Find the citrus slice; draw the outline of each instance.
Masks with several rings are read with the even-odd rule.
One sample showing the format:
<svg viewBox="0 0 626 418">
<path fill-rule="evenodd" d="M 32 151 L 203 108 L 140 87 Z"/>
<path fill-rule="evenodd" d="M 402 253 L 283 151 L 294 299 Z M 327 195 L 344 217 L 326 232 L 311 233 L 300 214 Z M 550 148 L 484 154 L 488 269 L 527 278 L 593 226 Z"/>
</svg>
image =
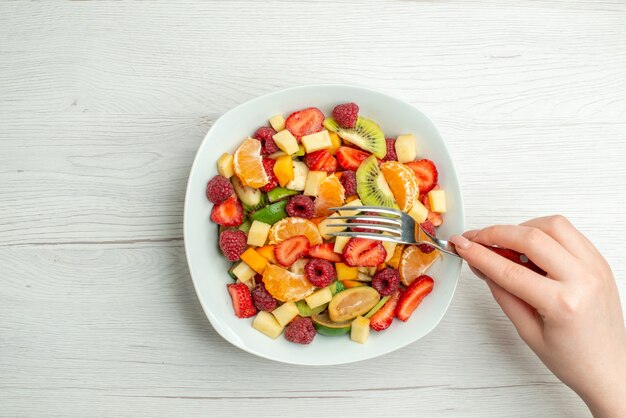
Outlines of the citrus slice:
<svg viewBox="0 0 626 418">
<path fill-rule="evenodd" d="M 268 292 L 276 299 L 283 302 L 294 302 L 302 299 L 314 292 L 315 288 L 306 278 L 304 274 L 293 273 L 283 268 L 270 264 L 268 264 L 263 273 L 263 282 Z"/>
<path fill-rule="evenodd" d="M 327 216 L 331 213 L 327 208 L 341 206 L 344 204 L 345 196 L 345 191 L 340 181 L 335 175 L 331 175 L 322 181 L 319 186 L 319 192 L 314 204 L 315 216 Z"/>
<path fill-rule="evenodd" d="M 269 178 L 263 167 L 261 153 L 261 142 L 252 138 L 247 138 L 236 151 L 234 155 L 234 172 L 243 184 L 255 188 L 259 188 L 265 185 L 269 182 Z"/>
<path fill-rule="evenodd" d="M 270 244 L 276 244 L 294 236 L 303 235 L 309 239 L 311 245 L 321 244 L 323 241 L 317 226 L 312 222 L 304 218 L 294 217 L 287 217 L 274 224 L 270 229 L 268 236 Z"/>
<path fill-rule="evenodd" d="M 402 283 L 407 286 L 419 276 L 425 273 L 428 269 L 439 257 L 439 251 L 435 250 L 428 254 L 424 253 L 416 246 L 412 245 L 405 248 L 400 261 L 399 267 L 399 271 Z"/>
<path fill-rule="evenodd" d="M 419 194 L 419 187 L 416 176 L 410 168 L 403 164 L 396 161 L 389 161 L 381 164 L 380 168 L 397 203 L 401 210 L 406 212 L 410 209 L 412 204 Z"/>
</svg>

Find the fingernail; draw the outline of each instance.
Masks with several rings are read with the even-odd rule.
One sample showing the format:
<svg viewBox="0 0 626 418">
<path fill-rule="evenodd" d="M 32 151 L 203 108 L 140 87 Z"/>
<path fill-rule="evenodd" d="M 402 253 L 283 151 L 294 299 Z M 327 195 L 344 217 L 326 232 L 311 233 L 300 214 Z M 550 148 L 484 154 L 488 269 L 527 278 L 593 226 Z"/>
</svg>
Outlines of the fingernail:
<svg viewBox="0 0 626 418">
<path fill-rule="evenodd" d="M 469 240 L 470 240 L 477 236 L 479 232 L 479 230 L 471 230 L 464 233 L 463 236 Z"/>
<path fill-rule="evenodd" d="M 459 235 L 455 235 L 450 238 L 450 242 L 452 242 L 455 246 L 457 248 L 464 250 L 469 248 L 471 244 L 471 243 L 468 239 L 463 236 Z"/>
</svg>

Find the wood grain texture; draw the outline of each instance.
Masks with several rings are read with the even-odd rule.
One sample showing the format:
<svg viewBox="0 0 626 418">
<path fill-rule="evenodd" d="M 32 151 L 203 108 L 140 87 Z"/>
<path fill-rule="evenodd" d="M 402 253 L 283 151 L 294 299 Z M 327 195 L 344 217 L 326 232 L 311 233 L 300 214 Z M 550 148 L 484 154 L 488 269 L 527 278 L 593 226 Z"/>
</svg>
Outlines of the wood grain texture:
<svg viewBox="0 0 626 418">
<path fill-rule="evenodd" d="M 457 295 L 441 325 L 420 342 L 375 360 L 350 365 L 317 368 L 289 366 L 259 359 L 230 346 L 210 327 L 194 294 L 182 247 L 182 211 L 186 180 L 196 148 L 215 119 L 231 107 L 255 96 L 293 85 L 322 82 L 350 83 L 386 91 L 418 106 L 435 120 L 453 155 L 463 185 L 468 229 L 495 223 L 511 223 L 547 213 L 564 213 L 597 244 L 611 263 L 626 306 L 626 266 L 619 237 L 625 235 L 626 164 L 626 4 L 621 1 L 351 1 L 219 1 L 150 2 L 0 2 L 0 324 L 0 416 L 274 416 L 278 413 L 293 416 L 379 416 L 550 417 L 589 416 L 584 404 L 545 369 L 518 337 L 481 282 L 464 269 Z"/>
</svg>

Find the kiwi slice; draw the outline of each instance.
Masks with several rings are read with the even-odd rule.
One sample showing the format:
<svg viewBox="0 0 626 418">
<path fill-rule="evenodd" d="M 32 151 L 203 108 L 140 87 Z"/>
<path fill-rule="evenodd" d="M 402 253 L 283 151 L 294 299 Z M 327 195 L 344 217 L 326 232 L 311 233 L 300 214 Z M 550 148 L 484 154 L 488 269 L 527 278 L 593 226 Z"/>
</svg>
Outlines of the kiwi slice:
<svg viewBox="0 0 626 418">
<path fill-rule="evenodd" d="M 370 152 L 378 158 L 384 158 L 387 152 L 385 137 L 383 132 L 375 122 L 369 119 L 362 117 L 358 117 L 356 124 L 354 128 L 344 128 L 338 125 L 336 121 L 332 118 L 325 118 L 323 125 L 329 130 L 337 133 L 342 139 L 355 145 L 362 149 Z"/>
<path fill-rule="evenodd" d="M 362 162 L 356 172 L 357 186 L 357 192 L 364 206 L 383 206 L 398 209 L 392 193 L 382 173 L 379 168 L 377 160 L 375 156 L 370 156 Z"/>
</svg>

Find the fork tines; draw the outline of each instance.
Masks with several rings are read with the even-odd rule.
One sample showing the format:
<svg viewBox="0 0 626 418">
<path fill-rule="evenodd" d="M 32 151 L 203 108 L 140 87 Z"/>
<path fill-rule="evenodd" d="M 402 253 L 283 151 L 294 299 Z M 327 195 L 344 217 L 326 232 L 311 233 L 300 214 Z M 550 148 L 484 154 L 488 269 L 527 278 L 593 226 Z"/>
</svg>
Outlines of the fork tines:
<svg viewBox="0 0 626 418">
<path fill-rule="evenodd" d="M 329 224 L 328 227 L 344 228 L 344 231 L 331 232 L 327 233 L 332 236 L 341 236 L 374 239 L 383 241 L 398 242 L 402 236 L 402 212 L 396 209 L 371 206 L 345 206 L 341 207 L 328 208 L 332 211 L 341 211 L 370 212 L 370 214 L 359 214 L 348 216 L 333 216 L 332 220 L 345 220 L 345 223 L 337 223 Z M 380 231 L 380 233 L 351 231 L 350 228 L 366 228 L 372 231 Z M 371 223 L 365 223 L 364 221 L 376 222 L 375 224 Z"/>
</svg>

